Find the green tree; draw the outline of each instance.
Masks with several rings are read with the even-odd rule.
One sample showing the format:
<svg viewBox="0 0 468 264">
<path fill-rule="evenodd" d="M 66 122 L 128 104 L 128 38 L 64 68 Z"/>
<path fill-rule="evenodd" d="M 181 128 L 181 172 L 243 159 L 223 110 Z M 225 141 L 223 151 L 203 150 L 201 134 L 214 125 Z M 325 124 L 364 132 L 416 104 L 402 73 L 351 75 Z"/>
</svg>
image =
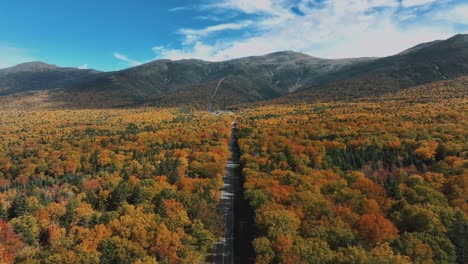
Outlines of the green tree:
<svg viewBox="0 0 468 264">
<path fill-rule="evenodd" d="M 256 263 L 272 263 L 275 256 L 271 243 L 268 238 L 264 237 L 258 237 L 260 238 L 256 238 L 253 242 L 253 247 L 255 252 L 256 258 Z"/>
<path fill-rule="evenodd" d="M 39 240 L 40 228 L 39 228 L 37 219 L 35 217 L 28 215 L 25 215 L 18 217 L 11 220 L 11 222 L 14 228 L 15 232 L 21 235 L 23 241 L 29 245 L 32 246 L 38 246 L 39 244 Z"/>
<path fill-rule="evenodd" d="M 336 256 L 334 252 L 332 251 L 327 243 L 319 239 L 315 238 L 308 238 L 306 239 L 299 237 L 293 241 L 294 243 L 292 251 L 293 255 L 298 257 L 298 261 L 295 263 L 333 263 Z"/>
<path fill-rule="evenodd" d="M 426 232 L 420 233 L 415 234 L 417 238 L 421 240 L 423 243 L 428 244 L 431 248 L 433 252 L 434 256 L 434 261 L 437 263 L 456 263 L 456 251 L 455 247 L 448 238 L 443 235 L 436 235 Z"/>
<path fill-rule="evenodd" d="M 468 260 L 468 223 L 465 217 L 463 212 L 460 210 L 456 210 L 454 221 L 451 228 L 450 227 L 449 233 L 451 240 L 454 244 L 456 248 L 457 256 L 457 263 L 466 263 Z"/>
<path fill-rule="evenodd" d="M 9 217 L 12 218 L 18 217 L 23 215 L 27 213 L 28 209 L 27 206 L 27 202 L 26 197 L 24 194 L 20 194 L 16 196 L 12 203 L 10 207 L 9 213 Z"/>
<path fill-rule="evenodd" d="M 144 250 L 136 244 L 128 240 L 117 237 L 111 238 L 106 238 L 101 241 L 98 246 L 98 251 L 101 252 L 100 263 L 105 264 L 128 263 L 134 263 L 136 260 L 144 258 L 146 254 Z"/>
<path fill-rule="evenodd" d="M 346 264 L 350 263 L 357 264 L 369 264 L 369 258 L 366 250 L 363 248 L 359 246 L 350 246 L 352 247 L 344 248 L 339 248 L 335 261 L 338 264 Z"/>
<path fill-rule="evenodd" d="M 430 246 L 422 242 L 415 234 L 406 232 L 397 239 L 392 243 L 393 248 L 398 252 L 404 255 L 409 256 L 414 263 L 419 264 L 423 264 L 428 263 L 426 264 L 434 263 L 433 258 L 433 254 L 432 250 Z"/>
<path fill-rule="evenodd" d="M 205 252 L 210 248 L 212 247 L 215 241 L 215 238 L 212 233 L 205 229 L 205 228 L 202 222 L 198 220 L 195 220 L 191 227 L 191 233 L 194 238 L 196 242 L 197 248 L 200 252 Z"/>
<path fill-rule="evenodd" d="M 143 202 L 143 198 L 144 199 L 141 187 L 139 185 L 135 187 L 131 194 L 128 198 L 128 201 L 130 204 L 137 205 Z"/>
<path fill-rule="evenodd" d="M 123 181 L 122 180 L 110 195 L 108 205 L 108 209 L 112 211 L 117 210 L 120 206 L 126 199 L 128 195 L 129 191 L 128 184 Z"/>
</svg>

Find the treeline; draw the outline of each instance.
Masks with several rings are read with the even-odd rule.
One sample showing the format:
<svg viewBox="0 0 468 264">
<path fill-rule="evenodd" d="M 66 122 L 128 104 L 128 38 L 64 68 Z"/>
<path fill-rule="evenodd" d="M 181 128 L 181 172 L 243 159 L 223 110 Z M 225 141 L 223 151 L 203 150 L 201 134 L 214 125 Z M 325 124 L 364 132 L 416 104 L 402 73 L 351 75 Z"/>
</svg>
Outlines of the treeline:
<svg viewBox="0 0 468 264">
<path fill-rule="evenodd" d="M 255 224 L 259 232 L 253 242 L 257 263 L 465 263 L 468 259 L 468 206 L 466 202 L 468 174 L 468 116 L 467 97 L 451 96 L 438 97 L 437 93 L 424 95 L 431 98 L 423 103 L 413 101 L 415 91 L 406 91 L 400 94 L 369 101 L 291 106 L 268 106 L 244 111 L 239 121 L 239 143 L 242 154 L 241 161 L 245 178 L 245 194 L 255 212 Z"/>
<path fill-rule="evenodd" d="M 20 112 L 0 112 L 0 263 L 201 263 L 213 246 L 220 229 L 217 207 L 224 168 L 229 155 L 228 142 L 230 131 L 229 119 L 174 109 L 157 109 L 150 108 L 134 110 L 99 110 Z"/>
</svg>

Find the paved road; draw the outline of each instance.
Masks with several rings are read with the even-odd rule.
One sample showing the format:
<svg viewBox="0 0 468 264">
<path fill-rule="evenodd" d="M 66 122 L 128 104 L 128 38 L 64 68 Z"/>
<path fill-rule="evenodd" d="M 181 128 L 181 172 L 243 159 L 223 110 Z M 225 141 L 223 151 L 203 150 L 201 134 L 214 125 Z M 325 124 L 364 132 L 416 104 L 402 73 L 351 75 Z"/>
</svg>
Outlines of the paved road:
<svg viewBox="0 0 468 264">
<path fill-rule="evenodd" d="M 237 153 L 237 141 L 235 135 L 236 129 L 234 124 L 233 126 L 229 146 L 231 152 L 231 156 L 227 164 L 224 179 L 224 185 L 221 194 L 221 198 L 219 212 L 225 225 L 224 236 L 218 239 L 216 243 L 213 263 L 220 264 L 234 264 L 234 228 L 235 220 L 234 207 L 235 195 L 239 189 L 239 185 L 238 181 L 240 172 L 239 163 Z"/>
</svg>

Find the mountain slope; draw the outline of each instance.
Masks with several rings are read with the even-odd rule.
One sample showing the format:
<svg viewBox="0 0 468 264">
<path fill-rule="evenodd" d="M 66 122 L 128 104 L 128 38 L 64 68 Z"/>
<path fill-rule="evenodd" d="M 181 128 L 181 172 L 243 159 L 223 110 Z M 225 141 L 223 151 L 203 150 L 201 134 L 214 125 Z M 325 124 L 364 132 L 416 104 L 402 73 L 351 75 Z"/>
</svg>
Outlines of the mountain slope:
<svg viewBox="0 0 468 264">
<path fill-rule="evenodd" d="M 101 72 L 71 68 L 63 68 L 38 62 L 22 64 L 11 68 L 0 70 L 0 96 L 10 97 L 2 101 L 17 101 L 30 106 L 37 104 L 49 107 L 93 108 L 147 105 L 175 105 L 188 104 L 207 109 L 221 109 L 241 103 L 256 102 L 286 97 L 290 100 L 298 99 L 317 100 L 340 100 L 361 97 L 376 96 L 418 85 L 441 80 L 445 80 L 468 74 L 468 35 L 457 35 L 447 40 L 423 43 L 395 55 L 383 58 L 323 59 L 291 51 L 287 51 L 220 62 L 210 62 L 192 59 L 175 61 L 167 60 L 158 60 L 139 66 L 115 72 Z"/>
<path fill-rule="evenodd" d="M 212 105 L 216 108 L 223 108 L 241 102 L 251 102 L 271 99 L 283 96 L 308 85 L 318 76 L 334 72 L 348 65 L 359 62 L 371 60 L 371 58 L 332 60 L 316 58 L 304 54 L 287 51 L 270 54 L 263 56 L 250 57 L 222 62 L 209 62 L 198 60 L 182 60 L 178 61 L 164 60 L 159 60 L 121 71 L 97 74 L 94 79 L 66 89 L 66 94 L 62 91 L 52 93 L 53 101 L 65 101 L 78 107 L 92 107 L 96 104 L 100 106 L 120 106 L 149 104 L 164 105 L 193 104 L 208 108 L 208 105 Z M 71 96 L 77 100 L 71 101 L 67 99 Z"/>
<path fill-rule="evenodd" d="M 421 44 L 406 51 L 396 55 L 358 64 L 351 65 L 343 68 L 332 74 L 327 74 L 316 79 L 314 84 L 309 87 L 303 89 L 293 96 L 300 97 L 307 95 L 314 98 L 318 97 L 324 99 L 335 99 L 352 98 L 366 96 L 376 96 L 390 92 L 395 92 L 405 88 L 441 80 L 445 80 L 468 74 L 468 35 L 457 35 L 444 41 L 437 41 Z"/>
<path fill-rule="evenodd" d="M 80 70 L 72 68 L 63 68 L 38 62 L 23 64 L 8 69 L 0 70 L 0 95 L 12 95 L 25 92 L 29 97 L 33 91 L 42 91 L 41 96 L 47 94 L 48 100 L 62 106 L 66 105 L 70 107 L 105 107 L 128 106 L 144 104 L 162 104 L 167 105 L 187 103 L 207 106 L 212 105 L 216 108 L 223 108 L 239 102 L 249 102 L 272 99 L 283 96 L 311 84 L 315 78 L 337 71 L 343 67 L 364 61 L 372 60 L 373 58 L 331 60 L 318 58 L 290 51 L 284 51 L 261 56 L 250 57 L 221 62 L 208 62 L 194 59 L 177 61 L 165 60 L 158 60 L 139 66 L 115 72 L 104 73 L 88 70 Z"/>
<path fill-rule="evenodd" d="M 79 86 L 85 83 L 88 83 L 95 79 L 99 74 L 99 72 L 92 70 L 83 70 L 75 68 L 62 68 L 41 62 L 28 62 L 13 67 L 0 70 L 0 96 L 14 94 L 27 91 L 42 90 L 48 90 L 58 88 L 65 88 Z"/>
</svg>

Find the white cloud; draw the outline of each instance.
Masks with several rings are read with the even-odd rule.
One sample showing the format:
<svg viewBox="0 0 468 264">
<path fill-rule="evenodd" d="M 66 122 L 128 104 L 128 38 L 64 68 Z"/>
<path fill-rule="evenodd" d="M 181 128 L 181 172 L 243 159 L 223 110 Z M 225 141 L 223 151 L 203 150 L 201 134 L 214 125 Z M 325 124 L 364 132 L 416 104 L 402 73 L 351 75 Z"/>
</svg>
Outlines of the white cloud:
<svg viewBox="0 0 468 264">
<path fill-rule="evenodd" d="M 119 53 L 115 52 L 114 51 L 113 56 L 119 60 L 120 60 L 126 63 L 130 66 L 137 66 L 143 64 L 142 62 L 128 58 L 126 55 Z"/>
<path fill-rule="evenodd" d="M 236 23 L 228 23 L 211 26 L 201 29 L 191 29 L 183 28 L 178 31 L 179 34 L 185 35 L 185 39 L 184 44 L 189 44 L 193 43 L 199 39 L 199 38 L 216 32 L 230 30 L 237 30 L 242 29 L 251 25 L 253 23 L 250 21 L 242 21 L 244 22 Z"/>
<path fill-rule="evenodd" d="M 168 10 L 171 12 L 175 12 L 184 11 L 192 8 L 189 6 L 178 6 L 180 7 L 175 7 Z"/>
<path fill-rule="evenodd" d="M 157 46 L 152 48 L 156 55 L 156 59 L 165 59 L 178 60 L 192 58 L 202 59 L 209 60 L 217 61 L 226 59 L 230 58 L 221 58 L 222 54 L 217 51 L 223 49 L 215 45 L 206 45 L 201 42 L 197 42 L 192 45 L 190 49 L 185 50 L 181 49 L 169 49 L 161 46 Z"/>
<path fill-rule="evenodd" d="M 212 7 L 228 9 L 233 9 L 241 11 L 249 14 L 261 12 L 272 14 L 277 12 L 276 6 L 284 2 L 285 1 L 263 0 L 254 0 L 256 1 L 248 0 L 226 0 L 224 1 L 217 1 L 211 5 L 207 5 L 208 7 Z"/>
<path fill-rule="evenodd" d="M 13 66 L 22 63 L 36 60 L 29 54 L 30 52 L 29 50 L 10 46 L 11 45 L 4 45 L 0 44 L 0 68 L 5 68 Z"/>
<path fill-rule="evenodd" d="M 403 0 L 402 2 L 402 6 L 406 8 L 409 7 L 422 6 L 434 3 L 437 0 Z"/>
<path fill-rule="evenodd" d="M 329 58 L 384 56 L 393 55 L 419 43 L 446 38 L 457 33 L 452 25 L 444 24 L 427 23 L 431 20 L 422 20 L 403 26 L 405 20 L 420 20 L 419 14 L 410 8 L 405 9 L 404 5 L 420 6 L 428 4 L 432 1 L 412 0 L 407 0 L 402 3 L 398 0 L 328 0 L 318 5 L 311 5 L 310 1 L 304 0 L 294 4 L 290 1 L 284 0 L 263 0 L 259 1 L 243 0 L 221 0 L 208 6 L 224 11 L 233 10 L 247 14 L 255 14 L 259 16 L 259 20 L 251 19 L 246 29 L 254 28 L 256 33 L 244 38 L 236 40 L 219 38 L 214 41 L 209 37 L 212 32 L 230 29 L 242 24 L 222 24 L 200 29 L 178 30 L 186 36 L 181 48 L 174 49 L 159 46 L 153 48 L 157 58 L 179 59 L 190 58 L 218 61 L 254 55 L 259 55 L 284 50 L 293 50 L 307 53 L 314 56 Z M 459 23 L 467 20 L 468 8 L 458 8 L 445 12 L 441 11 L 440 17 L 450 16 Z M 298 15 L 291 12 L 291 7 L 297 7 L 304 15 Z M 434 11 L 429 11 L 428 17 L 432 18 Z"/>
<path fill-rule="evenodd" d="M 459 5 L 443 11 L 438 11 L 434 17 L 438 19 L 454 23 L 468 25 L 468 5 Z"/>
<path fill-rule="evenodd" d="M 89 69 L 88 66 L 88 64 L 84 64 L 80 66 L 79 65 L 78 69 Z"/>
<path fill-rule="evenodd" d="M 237 23 L 230 23 L 215 25 L 216 26 L 211 26 L 201 29 L 181 29 L 180 28 L 179 33 L 183 34 L 196 35 L 206 35 L 213 32 L 226 30 L 230 30 L 241 29 L 248 26 L 252 24 L 251 21 L 243 21 L 245 22 Z"/>
</svg>

